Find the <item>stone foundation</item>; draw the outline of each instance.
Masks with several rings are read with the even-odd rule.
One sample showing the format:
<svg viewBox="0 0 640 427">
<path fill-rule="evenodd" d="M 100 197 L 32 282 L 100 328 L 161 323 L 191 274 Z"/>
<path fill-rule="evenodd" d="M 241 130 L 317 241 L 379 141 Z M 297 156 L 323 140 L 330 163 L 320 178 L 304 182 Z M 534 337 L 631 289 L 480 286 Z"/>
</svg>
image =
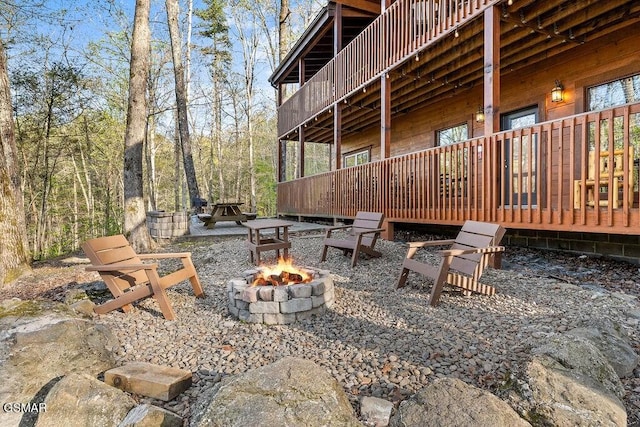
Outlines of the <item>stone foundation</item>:
<svg viewBox="0 0 640 427">
<path fill-rule="evenodd" d="M 251 286 L 259 270 L 247 270 L 238 278 L 231 279 L 226 286 L 229 300 L 229 313 L 240 320 L 252 323 L 279 324 L 287 324 L 302 320 L 308 319 L 312 316 L 322 314 L 333 305 L 335 296 L 333 281 L 328 270 L 317 270 L 309 268 L 301 268 L 312 276 L 312 281 L 308 283 L 279 286 Z"/>
</svg>

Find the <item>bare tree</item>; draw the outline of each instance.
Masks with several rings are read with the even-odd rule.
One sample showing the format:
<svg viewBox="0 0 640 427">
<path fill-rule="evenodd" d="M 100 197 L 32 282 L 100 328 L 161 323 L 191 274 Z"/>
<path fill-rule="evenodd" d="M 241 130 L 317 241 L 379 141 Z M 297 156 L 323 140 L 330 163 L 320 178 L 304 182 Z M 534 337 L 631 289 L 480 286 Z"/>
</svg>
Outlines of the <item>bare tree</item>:
<svg viewBox="0 0 640 427">
<path fill-rule="evenodd" d="M 289 6 L 289 0 L 280 0 L 279 20 L 278 31 L 279 41 L 278 39 L 279 51 L 279 61 L 281 62 L 287 54 L 289 49 L 289 45 L 291 37 L 290 17 L 291 13 Z"/>
<path fill-rule="evenodd" d="M 151 240 L 146 224 L 146 214 L 143 196 L 143 148 L 147 117 L 147 101 L 146 97 L 147 81 L 149 75 L 150 29 L 149 24 L 150 0 L 136 0 L 135 14 L 131 48 L 129 98 L 128 103 L 123 175 L 124 183 L 124 230 L 132 245 L 136 251 L 148 251 L 151 246 Z"/>
<path fill-rule="evenodd" d="M 184 71 L 182 63 L 182 56 L 181 39 L 178 21 L 179 9 L 178 4 L 178 0 L 166 0 L 167 17 L 171 42 L 171 46 L 175 81 L 175 89 L 178 120 L 178 125 L 183 158 L 185 176 L 189 193 L 189 198 L 192 204 L 200 196 L 192 153 L 189 133 L 186 89 Z"/>
<path fill-rule="evenodd" d="M 259 39 L 257 17 L 252 11 L 252 5 L 241 0 L 237 3 L 232 5 L 232 13 L 237 25 L 238 37 L 241 42 L 244 85 L 244 91 L 243 110 L 246 122 L 246 132 L 248 144 L 250 187 L 251 208 L 255 209 L 257 205 L 256 182 L 254 151 L 253 119 L 252 116 L 253 112 L 254 94 L 255 70 L 257 60 Z"/>
<path fill-rule="evenodd" d="M 224 201 L 227 197 L 227 192 L 222 165 L 224 164 L 222 129 L 223 101 L 222 97 L 224 85 L 228 78 L 228 71 L 231 67 L 231 55 L 230 51 L 231 45 L 229 38 L 229 29 L 225 17 L 223 0 L 204 0 L 206 8 L 195 11 L 196 16 L 202 20 L 201 35 L 211 40 L 211 45 L 202 49 L 203 53 L 212 57 L 210 70 L 213 85 L 211 89 L 212 101 L 211 111 L 212 115 L 212 126 L 211 130 L 212 136 L 211 156 L 212 164 L 217 162 L 219 200 Z M 213 186 L 213 169 L 209 178 Z"/>
<path fill-rule="evenodd" d="M 2 237 L 0 241 L 0 287 L 18 277 L 30 269 L 23 201 L 15 140 L 13 114 L 7 69 L 7 62 L 4 47 L 4 42 L 0 38 L 0 141 L 2 148 L 0 152 L 0 229 L 2 229 Z"/>
</svg>

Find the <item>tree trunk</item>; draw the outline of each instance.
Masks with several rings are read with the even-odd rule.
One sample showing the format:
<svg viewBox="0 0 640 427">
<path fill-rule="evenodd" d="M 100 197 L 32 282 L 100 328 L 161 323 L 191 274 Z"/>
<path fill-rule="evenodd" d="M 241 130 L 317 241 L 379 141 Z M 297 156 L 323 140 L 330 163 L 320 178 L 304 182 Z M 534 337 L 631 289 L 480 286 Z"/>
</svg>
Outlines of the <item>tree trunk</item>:
<svg viewBox="0 0 640 427">
<path fill-rule="evenodd" d="M 182 63 L 182 57 L 181 40 L 178 22 L 178 0 L 166 0 L 167 15 L 171 44 L 175 83 L 176 102 L 178 115 L 178 124 L 183 157 L 185 175 L 189 193 L 189 198 L 192 205 L 195 199 L 200 197 L 192 154 L 190 138 L 189 134 L 186 89 L 184 71 Z"/>
<path fill-rule="evenodd" d="M 279 49 L 279 61 L 281 62 L 285 57 L 288 52 L 289 46 L 290 32 L 289 19 L 290 13 L 289 4 L 289 0 L 280 0 L 279 26 L 278 31 L 279 41 L 278 39 Z"/>
<path fill-rule="evenodd" d="M 28 248 L 27 244 L 23 195 L 21 191 L 21 181 L 18 165 L 13 118 L 13 109 L 11 99 L 4 46 L 4 41 L 0 38 L 0 143 L 2 147 L 0 154 L 0 227 L 2 234 L 0 241 L 0 287 L 13 280 L 30 270 Z"/>
<path fill-rule="evenodd" d="M 182 165 L 179 133 L 177 123 L 177 112 L 174 111 L 175 126 L 174 129 L 174 185 L 174 211 L 182 211 L 183 204 L 182 199 L 183 177 L 181 164 Z"/>
<path fill-rule="evenodd" d="M 244 92 L 245 96 L 243 109 L 247 125 L 247 132 L 249 159 L 250 191 L 250 202 L 252 210 L 256 209 L 257 204 L 256 183 L 254 159 L 253 132 L 252 126 L 253 114 L 253 85 L 255 78 L 255 68 L 258 42 L 259 42 L 255 17 L 253 17 L 251 23 L 245 22 L 248 20 L 246 14 L 240 13 L 236 7 L 232 12 L 238 24 L 238 35 L 242 48 L 242 52 L 244 75 Z M 247 23 L 246 27 L 240 24 Z"/>
<path fill-rule="evenodd" d="M 148 200 L 149 210 L 157 210 L 157 194 L 155 158 L 157 150 L 155 136 L 155 118 L 151 114 L 148 118 L 147 133 L 146 131 L 145 157 L 147 168 Z"/>
<path fill-rule="evenodd" d="M 82 146 L 82 144 L 79 144 L 80 150 L 80 157 L 83 173 L 84 171 L 84 179 L 86 183 L 86 195 L 87 211 L 90 221 L 90 232 L 89 237 L 96 237 L 95 222 L 95 202 L 93 194 L 93 189 L 92 182 Z M 88 129 L 88 125 L 86 117 L 83 124 L 84 128 L 85 143 L 88 148 L 90 139 Z"/>
<path fill-rule="evenodd" d="M 187 105 L 189 104 L 191 97 L 191 58 L 192 44 L 191 40 L 192 34 L 193 8 L 193 0 L 188 0 L 187 5 L 187 31 L 186 54 L 186 81 L 185 96 Z M 188 114 L 189 112 L 188 108 L 187 110 Z"/>
<path fill-rule="evenodd" d="M 222 104 L 221 93 L 214 94 L 215 103 L 214 108 L 217 112 L 215 123 L 215 138 L 217 151 L 218 169 L 219 193 L 219 197 L 222 199 L 227 197 L 227 191 L 224 179 L 223 166 L 224 162 L 222 134 Z M 221 85 L 218 82 L 217 86 L 219 90 Z"/>
<path fill-rule="evenodd" d="M 150 0 L 136 0 L 135 16 L 131 49 L 129 96 L 125 137 L 124 170 L 123 176 L 124 184 L 124 230 L 135 250 L 144 252 L 149 250 L 151 246 L 151 240 L 146 224 L 146 214 L 143 196 L 143 147 L 145 136 L 147 113 L 146 89 L 150 63 L 149 53 L 150 37 L 149 19 L 150 5 Z"/>
<path fill-rule="evenodd" d="M 281 63 L 285 58 L 289 48 L 289 41 L 291 37 L 290 18 L 289 0 L 281 0 L 280 3 L 279 26 L 278 30 L 279 56 L 279 63 Z M 280 161 L 286 171 L 286 162 L 287 156 L 291 156 L 293 154 L 287 152 L 287 144 L 278 140 L 277 143 L 282 145 L 282 149 L 281 153 L 282 157 Z M 280 99 L 285 99 L 286 95 L 286 85 L 280 85 L 280 89 L 282 92 L 280 95 Z M 276 182 L 280 181 L 282 177 L 277 175 L 277 166 L 276 168 Z M 278 108 L 278 95 L 276 89 L 276 108 Z M 297 155 L 296 158 L 295 156 L 297 166 Z"/>
</svg>

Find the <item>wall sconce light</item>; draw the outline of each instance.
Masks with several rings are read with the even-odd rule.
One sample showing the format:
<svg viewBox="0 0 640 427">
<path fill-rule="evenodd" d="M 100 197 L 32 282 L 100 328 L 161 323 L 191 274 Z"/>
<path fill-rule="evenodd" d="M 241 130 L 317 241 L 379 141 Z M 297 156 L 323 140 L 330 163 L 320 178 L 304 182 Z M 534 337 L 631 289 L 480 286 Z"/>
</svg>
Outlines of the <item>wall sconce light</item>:
<svg viewBox="0 0 640 427">
<path fill-rule="evenodd" d="M 564 89 L 562 84 L 557 80 L 555 82 L 555 86 L 551 91 L 551 98 L 552 102 L 562 102 L 563 100 L 563 91 Z"/>
<path fill-rule="evenodd" d="M 478 123 L 483 123 L 485 120 L 485 115 L 484 110 L 482 106 L 480 106 L 475 114 L 475 121 Z"/>
</svg>

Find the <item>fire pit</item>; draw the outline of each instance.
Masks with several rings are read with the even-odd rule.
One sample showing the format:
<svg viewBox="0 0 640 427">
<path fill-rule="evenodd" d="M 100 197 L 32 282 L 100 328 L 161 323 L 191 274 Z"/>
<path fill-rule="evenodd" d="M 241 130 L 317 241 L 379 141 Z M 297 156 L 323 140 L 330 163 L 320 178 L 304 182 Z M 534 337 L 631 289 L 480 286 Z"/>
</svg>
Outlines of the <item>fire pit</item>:
<svg viewBox="0 0 640 427">
<path fill-rule="evenodd" d="M 269 267 L 262 266 L 243 272 L 240 277 L 229 280 L 227 287 L 230 314 L 244 321 L 252 323 L 279 324 L 287 324 L 306 319 L 324 313 L 326 309 L 331 307 L 334 301 L 334 286 L 328 270 L 320 270 L 307 267 L 294 267 L 291 262 L 281 260 L 277 266 Z"/>
</svg>

